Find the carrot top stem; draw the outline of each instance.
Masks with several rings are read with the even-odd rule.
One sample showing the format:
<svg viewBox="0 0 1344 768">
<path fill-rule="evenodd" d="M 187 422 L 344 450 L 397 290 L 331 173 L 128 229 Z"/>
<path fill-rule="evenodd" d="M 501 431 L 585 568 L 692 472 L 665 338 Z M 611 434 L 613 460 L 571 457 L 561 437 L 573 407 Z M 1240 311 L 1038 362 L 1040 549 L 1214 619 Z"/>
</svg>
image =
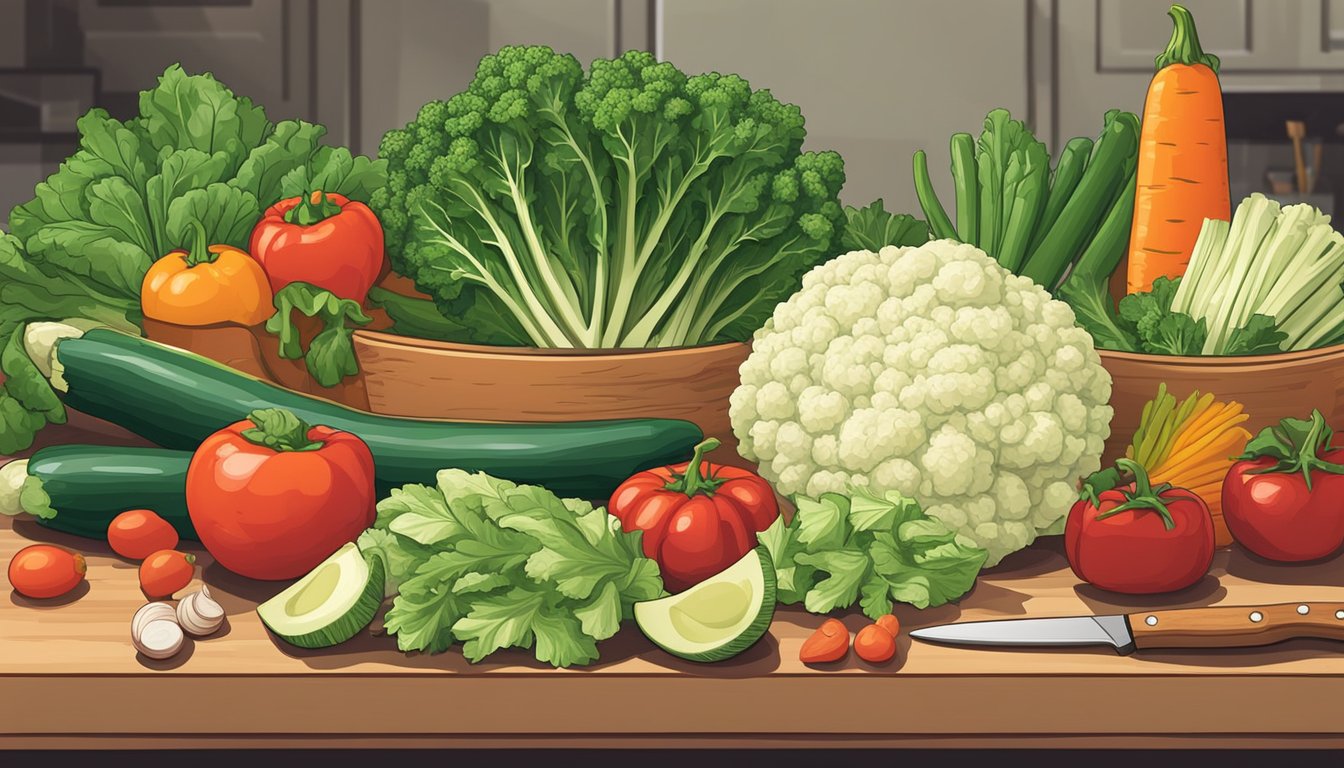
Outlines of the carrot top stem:
<svg viewBox="0 0 1344 768">
<path fill-rule="evenodd" d="M 1156 57 L 1155 63 L 1158 70 L 1174 64 L 1183 64 L 1187 65 L 1204 64 L 1217 73 L 1221 61 L 1216 55 L 1204 52 L 1201 47 L 1192 14 L 1181 5 L 1173 5 L 1168 12 L 1174 23 L 1173 33 L 1165 51 Z"/>
</svg>

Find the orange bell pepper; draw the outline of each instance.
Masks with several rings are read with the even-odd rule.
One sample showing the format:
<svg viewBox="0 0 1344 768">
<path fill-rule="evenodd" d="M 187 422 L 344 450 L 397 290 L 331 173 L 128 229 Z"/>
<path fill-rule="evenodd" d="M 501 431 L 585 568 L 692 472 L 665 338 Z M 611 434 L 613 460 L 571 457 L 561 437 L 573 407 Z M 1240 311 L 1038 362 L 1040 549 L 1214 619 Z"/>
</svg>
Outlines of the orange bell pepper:
<svg viewBox="0 0 1344 768">
<path fill-rule="evenodd" d="M 246 251 L 227 245 L 208 245 L 204 227 L 198 222 L 193 222 L 196 237 L 190 250 L 175 250 L 156 261 L 147 272 L 142 283 L 141 304 L 144 317 L 180 325 L 197 326 L 231 322 L 249 326 L 263 322 L 274 313 L 270 285 L 263 268 Z"/>
</svg>

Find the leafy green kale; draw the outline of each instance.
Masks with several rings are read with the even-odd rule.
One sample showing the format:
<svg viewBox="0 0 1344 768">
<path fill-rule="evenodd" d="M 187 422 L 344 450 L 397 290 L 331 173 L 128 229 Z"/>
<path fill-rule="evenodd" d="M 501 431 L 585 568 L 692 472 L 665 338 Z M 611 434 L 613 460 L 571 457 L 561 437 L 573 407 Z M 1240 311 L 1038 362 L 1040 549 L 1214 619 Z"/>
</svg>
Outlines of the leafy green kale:
<svg viewBox="0 0 1344 768">
<path fill-rule="evenodd" d="M 13 330 L 33 320 L 88 319 L 137 333 L 141 322 L 139 297 L 144 274 L 156 259 L 188 243 L 193 221 L 201 221 L 211 242 L 246 248 L 259 214 L 277 200 L 302 193 L 315 185 L 365 202 L 384 182 L 386 164 L 320 143 L 326 128 L 301 121 L 270 122 L 261 107 L 230 91 L 209 75 L 189 75 L 176 64 L 165 71 L 154 88 L 140 93 L 138 117 L 122 122 L 95 108 L 77 121 L 80 147 L 55 173 L 35 187 L 35 198 L 14 208 L 9 217 L 9 235 L 0 240 L 0 338 L 15 352 L 22 339 Z M 6 354 L 2 362 L 11 383 L 0 396 L 0 454 L 26 448 L 47 420 L 59 420 L 62 411 L 23 383 L 21 354 Z"/>
<path fill-rule="evenodd" d="M 628 533 L 605 510 L 579 500 L 560 498 L 542 488 L 515 484 L 480 473 L 451 469 L 439 473 L 437 487 L 411 485 L 398 489 L 379 503 L 375 527 L 359 537 L 360 550 L 385 562 L 388 594 L 396 596 L 384 624 L 403 651 L 441 652 L 461 641 L 465 656 L 474 663 L 505 647 L 532 648 L 538 660 L 560 667 L 590 663 L 598 658 L 597 643 L 615 634 L 622 620 L 631 617 L 634 602 L 658 598 L 664 591 L 656 563 L 642 555 L 640 532 Z"/>
<path fill-rule="evenodd" d="M 801 152 L 805 125 L 800 111 L 734 75 L 706 74 L 691 77 L 642 50 L 594 61 L 587 73 L 575 58 L 541 46 L 510 46 L 482 59 L 470 87 L 449 99 L 425 104 L 414 122 L 384 135 L 379 155 L 389 162 L 389 184 L 371 200 L 384 225 L 392 266 L 435 299 L 441 313 L 457 322 L 468 341 L 477 328 L 489 329 L 492 339 L 549 347 L 619 347 L 678 346 L 747 338 L 798 285 L 801 274 L 835 253 L 844 216 L 836 195 L 844 181 L 844 162 L 834 152 Z"/>
<path fill-rule="evenodd" d="M 907 214 L 895 214 L 885 211 L 884 202 L 880 199 L 863 208 L 846 206 L 844 210 L 846 221 L 840 240 L 840 247 L 846 251 L 861 250 L 877 251 L 886 246 L 916 246 L 929 241 L 929 231 L 926 223 Z"/>
<path fill-rule="evenodd" d="M 790 524 L 781 518 L 757 536 L 775 562 L 779 603 L 803 603 L 808 612 L 821 613 L 847 608 L 859 601 L 865 614 L 874 619 L 891 611 L 893 600 L 908 603 L 919 608 L 935 607 L 957 599 L 971 589 L 988 553 L 925 514 L 917 502 L 893 491 L 880 498 L 858 489 L 849 496 L 827 493 L 817 499 L 796 497 L 797 512 Z"/>
<path fill-rule="evenodd" d="M 1107 297 L 1101 297 L 1089 303 L 1086 291 L 1071 292 L 1069 283 L 1065 284 L 1063 297 L 1072 304 L 1081 327 L 1090 332 L 1099 348 L 1164 355 L 1200 356 L 1208 336 L 1207 321 L 1170 309 L 1182 279 L 1159 277 L 1154 282 L 1150 291 L 1126 295 L 1119 303 L 1117 310 L 1112 311 Z M 1286 336 L 1277 326 L 1273 317 L 1253 314 L 1244 326 L 1230 331 L 1225 351 L 1226 355 L 1259 355 L 1279 352 Z M 1091 306 L 1098 301 L 1105 306 Z"/>
<path fill-rule="evenodd" d="M 357 374 L 359 370 L 353 347 L 352 336 L 354 329 L 372 322 L 357 301 L 338 297 L 330 292 L 305 282 L 293 282 L 281 289 L 274 297 L 275 312 L 266 323 L 266 330 L 279 336 L 279 356 L 288 359 L 305 359 L 306 370 L 323 387 L 334 387 L 345 376 Z M 320 321 L 321 327 L 308 343 L 307 350 L 302 348 L 301 332 L 294 319 L 294 312 Z"/>
</svg>

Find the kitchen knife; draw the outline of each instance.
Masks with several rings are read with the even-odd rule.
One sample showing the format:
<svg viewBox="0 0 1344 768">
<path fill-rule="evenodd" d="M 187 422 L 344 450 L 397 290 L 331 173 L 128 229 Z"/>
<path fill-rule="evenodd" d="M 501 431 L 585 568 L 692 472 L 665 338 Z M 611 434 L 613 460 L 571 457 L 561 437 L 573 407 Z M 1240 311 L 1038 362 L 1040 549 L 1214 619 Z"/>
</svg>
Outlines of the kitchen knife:
<svg viewBox="0 0 1344 768">
<path fill-rule="evenodd" d="M 1151 649 L 1247 647 L 1268 645 L 1296 638 L 1314 638 L 1344 641 L 1344 603 L 1311 602 L 1253 606 L 1223 606 L 1150 611 L 1130 614 L 982 621 L 947 624 L 914 630 L 910 636 L 925 641 L 945 644 L 979 646 L 1081 646 L 1108 645 L 1122 654 Z"/>
</svg>

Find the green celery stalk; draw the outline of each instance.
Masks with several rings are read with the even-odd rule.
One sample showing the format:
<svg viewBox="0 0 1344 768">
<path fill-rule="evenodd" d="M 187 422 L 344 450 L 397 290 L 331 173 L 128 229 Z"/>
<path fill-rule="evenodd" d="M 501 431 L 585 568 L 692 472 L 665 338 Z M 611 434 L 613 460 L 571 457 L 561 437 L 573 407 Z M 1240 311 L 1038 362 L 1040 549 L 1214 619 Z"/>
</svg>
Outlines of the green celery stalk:
<svg viewBox="0 0 1344 768">
<path fill-rule="evenodd" d="M 1230 275 L 1230 255 L 1235 253 L 1244 237 L 1251 218 L 1251 212 L 1268 203 L 1267 199 L 1260 195 L 1252 195 L 1241 202 L 1233 215 L 1230 225 L 1230 230 L 1221 248 L 1215 253 L 1207 268 L 1200 276 L 1191 305 L 1191 316 L 1198 318 L 1208 318 L 1211 312 L 1216 312 L 1217 308 L 1216 299 L 1220 291 L 1226 287 L 1225 279 Z"/>
<path fill-rule="evenodd" d="M 1009 135 L 1014 126 L 1008 110 L 994 109 L 986 116 L 982 132 L 977 143 L 976 158 L 980 196 L 979 247 L 992 257 L 996 257 L 998 245 L 1001 239 L 1004 212 L 1003 207 L 1003 191 L 1012 148 Z"/>
<path fill-rule="evenodd" d="M 1113 196 L 1118 181 L 1123 178 L 1126 165 L 1137 150 L 1139 128 L 1137 117 L 1130 113 L 1122 113 L 1106 127 L 1077 188 L 1062 210 L 1057 221 L 1035 250 L 1027 259 L 1021 274 L 1048 288 L 1056 284 L 1083 247 L 1107 212 L 1106 204 Z"/>
<path fill-rule="evenodd" d="M 954 133 L 950 140 L 951 168 L 956 194 L 956 228 L 959 241 L 980 247 L 979 220 L 979 192 L 974 139 L 969 133 Z"/>
<path fill-rule="evenodd" d="M 1288 336 L 1283 347 L 1289 351 L 1309 349 L 1308 336 L 1322 319 L 1333 315 L 1332 310 L 1338 310 L 1340 303 L 1339 289 L 1317 291 L 1299 306 L 1298 310 L 1288 317 L 1279 321 L 1278 328 Z"/>
<path fill-rule="evenodd" d="M 1209 271 L 1220 256 L 1228 237 L 1231 223 L 1218 219 L 1205 219 L 1202 226 L 1185 273 L 1178 286 L 1170 311 L 1198 317 L 1193 309 L 1196 293 L 1203 284 L 1205 272 Z"/>
<path fill-rule="evenodd" d="M 1024 151 L 1016 149 L 1009 154 L 1003 177 L 1003 182 L 998 203 L 1000 210 L 998 215 L 999 227 L 987 252 L 1011 272 L 1016 270 L 1004 261 L 1003 246 L 1014 208 L 1017 202 L 1017 191 L 1025 176 L 1027 164 Z"/>
<path fill-rule="evenodd" d="M 1225 253 L 1227 268 L 1221 279 L 1222 289 L 1219 294 L 1219 300 L 1208 316 L 1208 334 L 1204 347 L 1205 354 L 1220 354 L 1228 334 L 1240 324 L 1234 324 L 1233 309 L 1237 305 L 1238 297 L 1247 287 L 1253 265 L 1262 252 L 1265 245 L 1272 240 L 1278 227 L 1280 206 L 1271 200 L 1266 204 L 1253 209 L 1243 236 L 1231 253 Z"/>
<path fill-rule="evenodd" d="M 1061 286 L 1058 294 L 1074 309 L 1082 326 L 1092 334 L 1098 346 L 1119 351 L 1137 351 L 1135 340 L 1117 324 L 1115 307 L 1109 291 L 1109 278 L 1116 269 L 1127 249 L 1132 219 L 1137 176 L 1132 170 L 1127 181 L 1096 233 Z"/>
<path fill-rule="evenodd" d="M 922 149 L 915 153 L 913 160 L 916 195 L 935 239 L 957 239 L 957 232 L 937 196 L 928 172 L 927 157 Z"/>
<path fill-rule="evenodd" d="M 1092 139 L 1085 137 L 1072 138 L 1065 146 L 1052 175 L 1045 207 L 1028 248 L 1028 253 L 1034 252 L 1040 242 L 1057 220 L 1069 198 L 1073 193 L 1082 177 L 1093 148 Z"/>
<path fill-rule="evenodd" d="M 1013 156 L 1022 169 L 1020 181 L 1016 184 L 1011 208 L 1005 223 L 1004 234 L 996 255 L 997 260 L 1007 269 L 1016 273 L 1023 263 L 1030 238 L 1037 227 L 1047 191 L 1049 164 L 1049 156 L 1043 144 L 1033 140 L 1026 148 Z"/>
<path fill-rule="evenodd" d="M 1337 289 L 1332 292 L 1321 292 L 1328 297 L 1328 310 L 1317 320 L 1316 324 L 1303 333 L 1296 349 L 1312 349 L 1321 346 L 1330 339 L 1344 329 L 1344 321 L 1339 312 L 1329 310 L 1344 306 L 1344 290 Z"/>
<path fill-rule="evenodd" d="M 1328 286 L 1337 285 L 1344 279 L 1344 237 L 1332 230 L 1326 235 L 1332 246 L 1312 263 L 1280 276 L 1261 305 L 1257 312 L 1275 317 L 1280 325 L 1300 310 L 1302 305 L 1314 295 L 1325 290 Z"/>
<path fill-rule="evenodd" d="M 1245 281 L 1240 287 L 1229 317 L 1228 328 L 1242 327 L 1261 305 L 1271 286 L 1287 272 L 1303 262 L 1306 252 L 1303 247 L 1311 233 L 1310 229 L 1319 215 L 1317 209 L 1310 205 L 1301 204 L 1285 207 L 1280 214 L 1277 227 L 1255 257 Z"/>
</svg>

